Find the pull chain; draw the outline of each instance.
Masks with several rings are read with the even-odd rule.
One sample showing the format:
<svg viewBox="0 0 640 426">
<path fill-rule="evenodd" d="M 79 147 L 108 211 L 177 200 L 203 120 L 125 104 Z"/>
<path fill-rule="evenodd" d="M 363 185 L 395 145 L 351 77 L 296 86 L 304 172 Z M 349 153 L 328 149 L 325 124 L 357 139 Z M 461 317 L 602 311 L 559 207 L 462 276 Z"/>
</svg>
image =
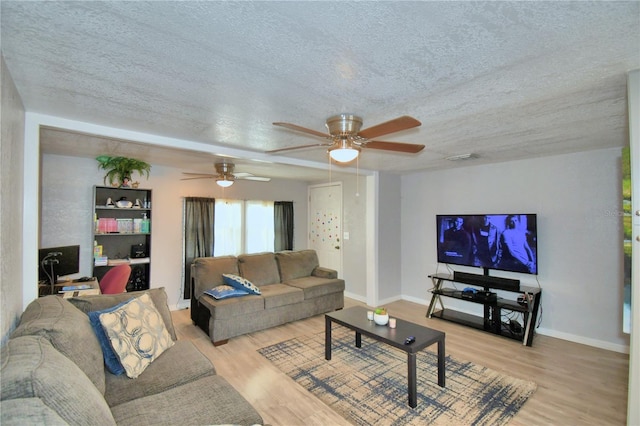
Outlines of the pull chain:
<svg viewBox="0 0 640 426">
<path fill-rule="evenodd" d="M 356 193 L 356 197 L 359 197 L 360 193 L 359 195 L 359 154 L 356 158 Z"/>
</svg>

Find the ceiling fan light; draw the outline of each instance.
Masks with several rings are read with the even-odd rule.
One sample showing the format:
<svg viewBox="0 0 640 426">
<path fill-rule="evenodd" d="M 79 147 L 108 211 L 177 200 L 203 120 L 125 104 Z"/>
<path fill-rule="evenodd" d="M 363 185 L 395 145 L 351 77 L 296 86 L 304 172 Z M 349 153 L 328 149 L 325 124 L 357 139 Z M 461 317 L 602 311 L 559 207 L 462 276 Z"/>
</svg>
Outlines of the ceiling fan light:
<svg viewBox="0 0 640 426">
<path fill-rule="evenodd" d="M 216 181 L 217 185 L 224 188 L 230 187 L 234 182 L 233 180 L 229 180 L 225 177 L 221 178 L 218 178 Z"/>
<path fill-rule="evenodd" d="M 357 158 L 359 154 L 359 150 L 352 148 L 335 148 L 337 149 L 329 150 L 329 154 L 332 159 L 338 162 L 342 162 L 344 163 L 352 161 Z"/>
</svg>

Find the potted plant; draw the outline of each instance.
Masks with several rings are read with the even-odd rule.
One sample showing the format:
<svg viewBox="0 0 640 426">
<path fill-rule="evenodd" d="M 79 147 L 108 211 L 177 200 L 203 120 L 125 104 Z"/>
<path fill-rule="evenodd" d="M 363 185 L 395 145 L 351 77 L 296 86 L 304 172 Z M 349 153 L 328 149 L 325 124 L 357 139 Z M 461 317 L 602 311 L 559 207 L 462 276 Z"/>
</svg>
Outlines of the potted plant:
<svg viewBox="0 0 640 426">
<path fill-rule="evenodd" d="M 386 308 L 382 307 L 378 308 L 376 308 L 374 312 L 374 322 L 379 325 L 385 325 L 387 324 L 389 320 L 389 316 Z"/>
<path fill-rule="evenodd" d="M 151 165 L 143 161 L 135 159 L 123 157 L 117 157 L 102 155 L 95 158 L 99 162 L 98 168 L 108 171 L 103 178 L 106 185 L 107 179 L 112 186 L 128 187 L 130 184 L 133 172 L 137 172 L 141 176 L 146 175 L 147 179 L 150 173 Z"/>
</svg>

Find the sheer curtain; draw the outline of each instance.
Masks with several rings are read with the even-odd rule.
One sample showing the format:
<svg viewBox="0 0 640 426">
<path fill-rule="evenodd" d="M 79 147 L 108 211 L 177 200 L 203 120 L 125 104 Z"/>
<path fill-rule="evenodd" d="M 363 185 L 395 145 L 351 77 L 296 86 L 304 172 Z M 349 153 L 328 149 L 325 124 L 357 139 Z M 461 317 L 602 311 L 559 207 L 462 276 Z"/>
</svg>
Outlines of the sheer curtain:
<svg viewBox="0 0 640 426">
<path fill-rule="evenodd" d="M 195 258 L 212 256 L 214 251 L 214 239 L 215 199 L 211 198 L 187 197 L 184 200 L 184 251 L 183 266 L 184 270 L 183 295 L 184 299 L 191 299 L 191 264 Z"/>
<path fill-rule="evenodd" d="M 293 250 L 293 223 L 294 215 L 293 202 L 289 201 L 276 201 L 274 204 L 274 251 Z"/>
<path fill-rule="evenodd" d="M 215 217 L 216 219 L 214 227 L 215 231 L 214 250 L 214 256 L 233 255 L 237 255 L 242 254 L 243 232 L 243 208 L 244 202 L 241 200 L 218 200 L 215 204 Z"/>
<path fill-rule="evenodd" d="M 245 206 L 246 218 L 245 235 L 245 252 L 249 253 L 270 252 L 274 251 L 274 201 L 260 201 L 248 200 Z"/>
</svg>

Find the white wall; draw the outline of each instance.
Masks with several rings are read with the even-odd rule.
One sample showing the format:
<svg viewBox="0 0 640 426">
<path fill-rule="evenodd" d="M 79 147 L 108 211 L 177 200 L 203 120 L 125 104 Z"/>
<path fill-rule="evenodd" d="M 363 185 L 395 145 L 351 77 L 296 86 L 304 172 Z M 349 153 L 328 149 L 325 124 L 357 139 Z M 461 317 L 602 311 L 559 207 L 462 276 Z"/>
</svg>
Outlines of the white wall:
<svg viewBox="0 0 640 426">
<path fill-rule="evenodd" d="M 378 306 L 400 298 L 402 293 L 401 284 L 401 214 L 400 210 L 401 204 L 401 176 L 379 173 L 378 225 L 378 235 L 379 239 L 378 250 L 378 278 L 379 282 L 378 297 Z"/>
<path fill-rule="evenodd" d="M 366 258 L 366 245 L 367 239 L 366 216 L 367 201 L 366 178 L 362 176 L 341 179 L 343 190 L 343 232 L 349 232 L 349 240 L 342 240 L 343 254 L 343 278 L 345 282 L 345 295 L 365 302 L 367 291 Z"/>
<path fill-rule="evenodd" d="M 402 293 L 405 298 L 426 304 L 430 297 L 431 281 L 426 277 L 437 270 L 435 223 L 435 214 L 536 213 L 538 217 L 539 284 L 543 288 L 540 333 L 623 352 L 628 350 L 629 338 L 622 333 L 623 276 L 622 269 L 621 166 L 620 149 L 609 149 L 498 164 L 474 166 L 441 171 L 418 173 L 402 177 Z M 523 285 L 537 285 L 535 276 L 494 272 L 498 275 L 520 278 Z M 471 304 L 447 299 L 446 304 L 470 311 Z M 439 265 L 440 272 L 445 272 L 445 266 Z"/>
<path fill-rule="evenodd" d="M 181 170 L 153 165 L 149 180 L 141 179 L 140 187 L 153 190 L 152 203 L 152 241 L 151 288 L 166 287 L 170 308 L 175 309 L 181 297 L 182 267 L 182 201 L 185 196 L 197 196 L 221 198 L 294 201 L 294 249 L 306 248 L 307 196 L 307 183 L 273 179 L 270 183 L 238 181 L 231 187 L 223 190 L 211 180 L 197 180 L 181 181 Z M 97 169 L 97 162 L 93 159 L 52 155 L 43 155 L 41 181 L 41 224 L 40 247 L 74 244 L 81 244 L 81 272 L 77 275 L 91 275 L 92 249 L 91 232 L 93 213 L 93 185 L 103 185 L 103 172 Z"/>
<path fill-rule="evenodd" d="M 1 108 L 0 173 L 0 186 L 1 190 L 0 205 L 0 270 L 0 334 L 2 344 L 7 338 L 9 333 L 16 325 L 22 312 L 22 305 L 23 293 L 22 289 L 23 275 L 22 267 L 23 249 L 23 240 L 22 236 L 23 220 L 22 212 L 24 199 L 23 194 L 24 184 L 23 180 L 24 162 L 24 137 L 25 111 L 20 97 L 4 61 L 4 57 L 0 56 L 1 68 Z"/>
</svg>

